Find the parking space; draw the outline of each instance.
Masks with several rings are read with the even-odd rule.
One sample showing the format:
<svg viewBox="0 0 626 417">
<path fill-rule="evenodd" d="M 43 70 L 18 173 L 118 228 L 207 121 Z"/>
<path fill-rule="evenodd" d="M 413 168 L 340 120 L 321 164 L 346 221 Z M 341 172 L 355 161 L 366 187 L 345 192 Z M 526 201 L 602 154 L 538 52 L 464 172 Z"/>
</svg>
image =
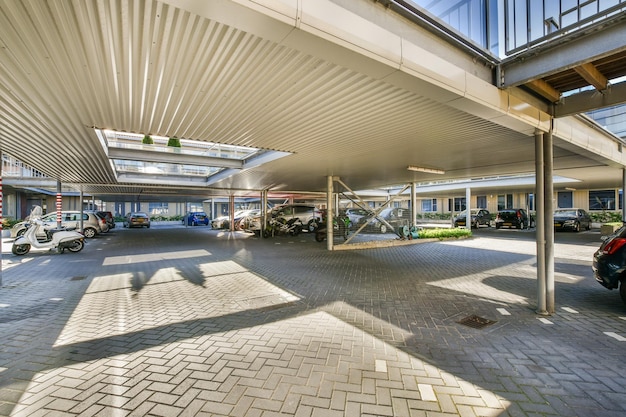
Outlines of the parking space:
<svg viewBox="0 0 626 417">
<path fill-rule="evenodd" d="M 608 291 L 593 281 L 590 258 L 600 243 L 600 232 L 556 233 L 555 258 L 556 315 L 544 317 L 535 314 L 536 268 L 534 231 L 480 228 L 471 239 L 431 242 L 391 248 L 330 252 L 309 233 L 265 239 L 246 234 L 177 225 L 154 224 L 150 229 L 117 229 L 90 240 L 81 253 L 10 255 L 10 240 L 3 239 L 3 284 L 0 290 L 0 415 L 23 416 L 39 415 L 272 416 L 506 416 L 621 416 L 626 413 L 625 388 L 626 308 L 615 291 Z"/>
</svg>

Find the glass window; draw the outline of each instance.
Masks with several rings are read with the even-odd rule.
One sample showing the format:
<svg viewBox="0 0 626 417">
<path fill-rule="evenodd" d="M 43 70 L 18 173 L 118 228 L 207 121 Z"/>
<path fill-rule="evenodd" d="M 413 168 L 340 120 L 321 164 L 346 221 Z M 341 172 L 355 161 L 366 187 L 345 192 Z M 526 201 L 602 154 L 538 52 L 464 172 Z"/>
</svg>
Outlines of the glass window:
<svg viewBox="0 0 626 417">
<path fill-rule="evenodd" d="M 437 210 L 437 200 L 435 199 L 426 199 L 421 201 L 422 205 L 422 212 L 436 212 Z"/>
<path fill-rule="evenodd" d="M 500 210 L 506 209 L 513 208 L 513 194 L 508 194 L 504 195 L 498 195 L 497 200 L 497 209 Z"/>
<path fill-rule="evenodd" d="M 616 210 L 616 201 L 615 190 L 589 190 L 589 210 Z"/>
<path fill-rule="evenodd" d="M 167 215 L 169 211 L 168 204 L 167 202 L 151 202 L 148 207 L 149 213 L 149 214 L 156 215 Z"/>
<path fill-rule="evenodd" d="M 487 199 L 486 195 L 484 196 L 477 196 L 477 208 L 486 209 L 487 207 Z"/>
</svg>

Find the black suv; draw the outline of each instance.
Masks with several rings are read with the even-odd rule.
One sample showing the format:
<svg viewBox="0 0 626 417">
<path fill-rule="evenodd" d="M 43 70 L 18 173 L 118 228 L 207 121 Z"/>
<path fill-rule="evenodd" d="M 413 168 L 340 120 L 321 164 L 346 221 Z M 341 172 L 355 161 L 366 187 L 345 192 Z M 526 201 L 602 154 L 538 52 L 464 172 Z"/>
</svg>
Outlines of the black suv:
<svg viewBox="0 0 626 417">
<path fill-rule="evenodd" d="M 526 229 L 530 227 L 530 218 L 528 214 L 525 209 L 517 208 L 512 209 L 505 209 L 499 211 L 496 217 L 495 223 L 496 229 L 500 229 L 501 227 L 505 227 L 521 229 Z"/>
</svg>

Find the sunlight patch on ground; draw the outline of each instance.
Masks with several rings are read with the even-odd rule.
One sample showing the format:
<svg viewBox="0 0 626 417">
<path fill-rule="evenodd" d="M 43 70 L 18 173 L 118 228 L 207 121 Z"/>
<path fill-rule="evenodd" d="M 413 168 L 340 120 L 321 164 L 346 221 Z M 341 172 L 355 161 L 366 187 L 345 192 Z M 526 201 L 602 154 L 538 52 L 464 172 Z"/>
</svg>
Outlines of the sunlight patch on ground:
<svg viewBox="0 0 626 417">
<path fill-rule="evenodd" d="M 125 343 L 118 342 L 112 350 L 100 352 L 87 362 L 74 362 L 38 373 L 31 380 L 14 412 L 23 416 L 36 409 L 53 410 L 63 401 L 64 410 L 71 413 L 82 407 L 80 402 L 64 398 L 67 390 L 49 391 L 46 406 L 36 401 L 51 379 L 57 385 L 71 387 L 89 383 L 95 370 L 108 377 L 99 379 L 99 386 L 92 387 L 92 394 L 106 396 L 100 411 L 103 415 L 122 410 L 131 411 L 138 407 L 137 401 L 150 402 L 149 394 L 138 400 L 136 392 L 137 368 L 150 372 L 151 380 L 146 381 L 143 390 L 154 391 L 173 375 L 180 375 L 189 381 L 180 380 L 179 385 L 195 386 L 184 395 L 202 398 L 209 393 L 224 392 L 238 386 L 242 395 L 250 399 L 250 413 L 262 412 L 266 391 L 244 381 L 261 381 L 291 395 L 284 402 L 274 401 L 275 411 L 293 415 L 304 410 L 323 413 L 328 411 L 327 399 L 336 397 L 344 400 L 333 404 L 336 413 L 347 413 L 356 406 L 362 407 L 363 398 L 381 392 L 386 393 L 384 403 L 377 406 L 388 415 L 400 415 L 406 413 L 458 413 L 496 417 L 511 405 L 506 398 L 451 373 L 443 365 L 429 362 L 414 356 L 324 311 L 286 318 L 248 327 L 243 323 L 233 330 L 204 333 L 192 338 L 176 337 L 175 331 L 149 332 L 137 334 Z M 176 404 L 176 413 L 183 413 L 192 398 L 176 401 L 184 394 L 175 390 L 169 394 L 171 404 Z M 227 414 L 236 407 L 236 400 L 219 402 L 222 413 Z M 151 343 L 141 345 L 143 338 Z M 352 312 L 355 307 L 345 306 Z M 161 358 L 155 367 L 156 358 Z"/>
<path fill-rule="evenodd" d="M 210 262 L 179 269 L 173 266 L 164 266 L 155 270 L 153 274 L 146 274 L 142 271 L 95 277 L 56 341 L 55 346 L 67 345 L 105 337 L 121 335 L 173 324 L 218 317 L 252 309 L 256 309 L 289 303 L 299 300 L 297 296 L 276 286 L 232 261 Z"/>
<path fill-rule="evenodd" d="M 103 262 L 103 266 L 109 266 L 141 263 L 165 260 L 187 259 L 197 257 L 208 256 L 212 254 L 205 250 L 200 249 L 198 250 L 172 251 L 168 252 L 159 252 L 143 254 L 136 254 L 110 257 L 106 257 Z"/>
</svg>

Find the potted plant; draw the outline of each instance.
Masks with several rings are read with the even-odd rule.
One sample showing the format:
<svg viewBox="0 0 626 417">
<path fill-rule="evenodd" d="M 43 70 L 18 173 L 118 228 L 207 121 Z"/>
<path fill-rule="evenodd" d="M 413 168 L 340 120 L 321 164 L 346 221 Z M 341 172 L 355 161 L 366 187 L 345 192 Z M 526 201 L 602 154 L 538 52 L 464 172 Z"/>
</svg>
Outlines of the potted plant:
<svg viewBox="0 0 626 417">
<path fill-rule="evenodd" d="M 181 148 L 181 144 L 180 141 L 177 137 L 173 136 L 174 137 L 170 137 L 168 140 L 167 146 L 178 148 Z"/>
<path fill-rule="evenodd" d="M 145 144 L 154 144 L 154 142 L 150 135 L 145 135 L 142 140 L 142 143 Z"/>
</svg>

